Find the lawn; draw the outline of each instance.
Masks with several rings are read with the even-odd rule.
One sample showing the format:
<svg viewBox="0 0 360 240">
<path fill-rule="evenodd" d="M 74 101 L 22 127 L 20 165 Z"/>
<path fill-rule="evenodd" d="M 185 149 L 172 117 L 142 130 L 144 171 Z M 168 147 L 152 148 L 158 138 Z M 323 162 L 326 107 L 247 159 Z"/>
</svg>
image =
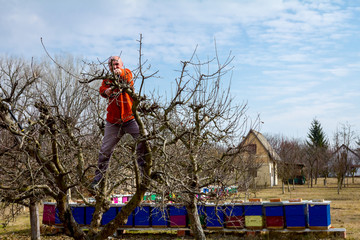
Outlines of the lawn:
<svg viewBox="0 0 360 240">
<path fill-rule="evenodd" d="M 331 219 L 332 227 L 339 228 L 346 228 L 347 234 L 347 239 L 360 239 L 360 178 L 356 178 L 354 184 L 350 178 L 347 182 L 350 184 L 341 190 L 340 194 L 337 193 L 336 179 L 329 179 L 327 186 L 323 186 L 323 179 L 319 179 L 317 184 L 313 188 L 309 188 L 308 185 L 296 185 L 294 189 L 290 188 L 290 193 L 286 187 L 286 193 L 282 194 L 281 186 L 261 190 L 255 194 L 257 198 L 262 198 L 263 202 L 272 198 L 280 198 L 283 200 L 287 200 L 293 198 L 302 198 L 303 200 L 322 199 L 331 201 Z M 29 217 L 27 212 L 25 212 L 14 222 L 13 222 L 5 229 L 0 225 L 0 239 L 30 239 L 30 232 Z M 56 237 L 44 237 L 41 239 L 70 239 L 63 236 L 58 236 Z M 169 235 L 162 239 L 172 239 Z M 0 223 L 2 222 L 1 216 L 0 218 Z"/>
</svg>

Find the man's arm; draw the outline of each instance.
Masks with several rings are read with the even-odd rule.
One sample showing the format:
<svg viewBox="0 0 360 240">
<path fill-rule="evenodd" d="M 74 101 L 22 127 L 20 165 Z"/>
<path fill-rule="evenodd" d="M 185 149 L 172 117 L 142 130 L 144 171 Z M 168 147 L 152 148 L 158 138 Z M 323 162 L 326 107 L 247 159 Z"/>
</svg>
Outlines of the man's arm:
<svg viewBox="0 0 360 240">
<path fill-rule="evenodd" d="M 103 80 L 102 84 L 99 89 L 99 92 L 101 96 L 106 98 L 110 96 L 111 95 L 113 90 L 110 84 L 108 84 L 110 80 L 106 79 L 104 80 Z"/>
<path fill-rule="evenodd" d="M 128 84 L 129 84 L 131 89 L 134 90 L 134 85 L 132 72 L 128 69 L 117 69 L 113 72 L 116 74 L 119 74 L 119 80 Z M 105 97 L 106 98 L 113 94 L 114 90 L 115 90 L 116 93 L 116 86 L 112 84 L 111 85 L 111 80 L 107 79 L 103 80 L 102 84 L 99 90 L 101 96 Z"/>
<path fill-rule="evenodd" d="M 130 88 L 134 91 L 134 87 L 133 76 L 132 72 L 128 69 L 127 68 L 125 69 L 117 69 L 115 70 L 120 70 L 119 73 L 120 73 L 119 76 L 120 83 L 124 83 L 128 84 Z"/>
</svg>

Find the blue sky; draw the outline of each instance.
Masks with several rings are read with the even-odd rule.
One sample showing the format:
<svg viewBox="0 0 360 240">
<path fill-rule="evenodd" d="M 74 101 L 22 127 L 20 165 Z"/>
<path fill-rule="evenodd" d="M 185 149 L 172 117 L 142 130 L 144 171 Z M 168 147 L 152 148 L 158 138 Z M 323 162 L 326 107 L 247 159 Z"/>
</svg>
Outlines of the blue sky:
<svg viewBox="0 0 360 240">
<path fill-rule="evenodd" d="M 224 0 L 220 1 L 190 0 L 126 0 L 122 1 L 112 0 L 76 0 L 51 1 L 47 0 L 0 0 L 0 55 L 42 58 L 45 54 L 40 41 L 41 36 L 51 55 L 67 53 L 90 60 L 105 59 L 109 56 L 121 54 L 126 66 L 131 69 L 136 67 L 138 60 L 138 44 L 139 34 L 143 34 L 143 54 L 152 66 L 153 70 L 159 70 L 159 78 L 151 80 L 147 87 L 165 88 L 179 75 L 176 71 L 180 66 L 180 61 L 188 60 L 197 45 L 199 57 L 204 59 L 214 55 L 214 38 L 220 58 L 225 59 L 230 51 L 235 58 L 232 63 L 233 71 L 226 81 L 231 77 L 232 94 L 239 103 L 246 101 L 248 105 L 248 115 L 254 119 L 259 113 L 263 123 L 260 132 L 305 139 L 312 120 L 317 117 L 330 141 L 339 123 L 348 123 L 359 135 L 360 125 L 360 43 L 360 1 L 324 0 Z"/>
</svg>

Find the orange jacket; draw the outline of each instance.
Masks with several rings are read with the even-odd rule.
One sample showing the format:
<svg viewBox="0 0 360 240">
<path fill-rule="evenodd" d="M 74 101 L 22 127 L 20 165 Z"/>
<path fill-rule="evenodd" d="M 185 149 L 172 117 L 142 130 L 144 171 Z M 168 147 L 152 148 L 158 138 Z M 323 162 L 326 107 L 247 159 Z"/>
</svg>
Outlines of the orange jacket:
<svg viewBox="0 0 360 240">
<path fill-rule="evenodd" d="M 111 123 L 115 123 L 119 124 L 123 122 L 126 122 L 134 118 L 132 111 L 133 100 L 127 92 L 123 92 L 118 89 L 114 89 L 112 92 L 113 94 L 109 97 L 105 94 L 105 90 L 111 87 L 111 80 L 107 79 L 104 79 L 99 89 L 100 95 L 104 97 L 109 99 L 109 103 L 107 109 L 107 116 L 106 120 Z M 129 69 L 121 69 L 123 70 L 120 76 L 119 81 L 125 81 L 130 84 L 132 88 L 134 84 L 132 78 L 133 78 L 132 73 Z"/>
</svg>

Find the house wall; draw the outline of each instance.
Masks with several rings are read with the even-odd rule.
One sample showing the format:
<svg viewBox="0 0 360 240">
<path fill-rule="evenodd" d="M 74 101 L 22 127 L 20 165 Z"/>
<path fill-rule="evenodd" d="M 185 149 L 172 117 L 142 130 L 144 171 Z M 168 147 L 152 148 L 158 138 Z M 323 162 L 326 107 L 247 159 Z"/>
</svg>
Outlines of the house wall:
<svg viewBox="0 0 360 240">
<path fill-rule="evenodd" d="M 255 161 L 261 165 L 257 173 L 257 177 L 255 179 L 257 187 L 258 186 L 274 186 L 278 184 L 276 164 L 271 159 L 268 153 L 268 152 L 263 145 L 253 133 L 252 133 L 244 141 L 245 145 L 252 144 L 256 144 L 256 154 L 254 160 Z"/>
<path fill-rule="evenodd" d="M 268 163 L 264 163 L 259 169 L 257 175 L 256 179 L 255 177 L 256 185 L 257 186 L 273 186 L 273 183 L 271 179 L 269 171 L 270 165 Z"/>
</svg>

